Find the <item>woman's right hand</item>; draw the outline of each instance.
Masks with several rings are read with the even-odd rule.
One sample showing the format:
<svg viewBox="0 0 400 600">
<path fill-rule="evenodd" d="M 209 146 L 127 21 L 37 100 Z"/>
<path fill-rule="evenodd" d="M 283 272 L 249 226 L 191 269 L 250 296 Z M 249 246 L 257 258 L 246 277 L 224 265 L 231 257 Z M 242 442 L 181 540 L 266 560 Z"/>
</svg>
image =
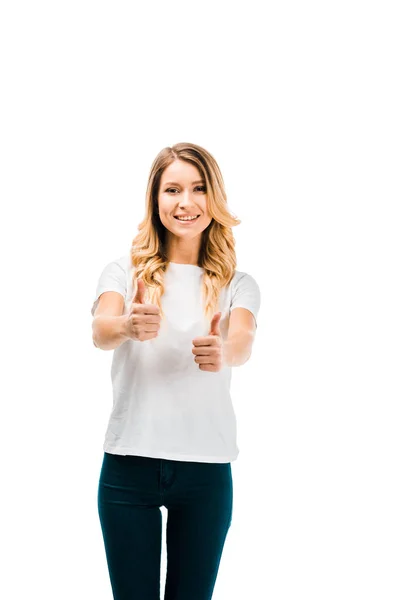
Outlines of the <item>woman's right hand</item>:
<svg viewBox="0 0 400 600">
<path fill-rule="evenodd" d="M 129 313 L 126 314 L 125 329 L 125 334 L 133 340 L 140 341 L 145 341 L 157 337 L 161 320 L 159 307 L 153 304 L 148 304 L 144 303 L 145 287 L 144 281 L 138 278 L 137 285 L 137 291 L 135 297 L 133 298 Z"/>
</svg>

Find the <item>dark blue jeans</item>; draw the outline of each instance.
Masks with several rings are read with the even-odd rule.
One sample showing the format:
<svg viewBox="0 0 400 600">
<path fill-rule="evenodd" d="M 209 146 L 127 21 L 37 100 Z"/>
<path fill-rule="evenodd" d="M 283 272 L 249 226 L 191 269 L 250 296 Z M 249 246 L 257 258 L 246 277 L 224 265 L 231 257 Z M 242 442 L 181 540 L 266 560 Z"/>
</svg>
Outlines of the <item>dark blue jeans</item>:
<svg viewBox="0 0 400 600">
<path fill-rule="evenodd" d="M 232 520 L 233 492 L 231 463 L 212 463 L 190 462 L 126 455 L 117 455 L 104 452 L 98 488 L 98 508 L 111 584 L 114 600 L 160 600 L 160 576 L 162 533 L 162 515 L 160 507 L 165 506 L 168 512 L 166 531 L 167 565 L 164 600 L 211 600 L 225 541 Z"/>
</svg>

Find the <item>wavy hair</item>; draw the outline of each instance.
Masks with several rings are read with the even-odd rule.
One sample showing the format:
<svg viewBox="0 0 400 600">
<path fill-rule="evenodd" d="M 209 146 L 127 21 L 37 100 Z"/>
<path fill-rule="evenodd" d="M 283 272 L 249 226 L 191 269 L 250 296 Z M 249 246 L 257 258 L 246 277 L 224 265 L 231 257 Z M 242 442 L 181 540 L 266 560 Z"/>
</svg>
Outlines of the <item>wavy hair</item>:
<svg viewBox="0 0 400 600">
<path fill-rule="evenodd" d="M 160 309 L 160 316 L 164 318 L 161 300 L 165 290 L 164 275 L 169 263 L 166 253 L 166 229 L 160 219 L 158 212 L 158 198 L 162 173 L 175 160 L 185 161 L 194 165 L 206 182 L 207 208 L 212 219 L 207 228 L 203 231 L 198 260 L 198 265 L 204 269 L 202 279 L 202 296 L 204 315 L 210 321 L 215 313 L 221 289 L 230 283 L 235 273 L 236 263 L 235 242 L 231 228 L 238 225 L 242 222 L 229 212 L 223 178 L 217 163 L 213 156 L 202 147 L 189 143 L 179 143 L 161 150 L 154 160 L 150 170 L 146 193 L 145 217 L 138 227 L 139 232 L 133 240 L 131 247 L 131 264 L 135 269 L 132 282 L 135 296 L 137 288 L 137 279 L 142 278 L 146 287 L 145 301 L 157 305 Z"/>
</svg>

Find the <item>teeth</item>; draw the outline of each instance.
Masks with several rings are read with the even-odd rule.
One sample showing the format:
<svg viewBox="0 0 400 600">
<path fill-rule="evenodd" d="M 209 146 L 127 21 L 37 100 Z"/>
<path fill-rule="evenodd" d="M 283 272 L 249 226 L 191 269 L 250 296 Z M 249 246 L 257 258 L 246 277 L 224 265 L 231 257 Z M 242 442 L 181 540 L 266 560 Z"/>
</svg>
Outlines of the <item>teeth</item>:
<svg viewBox="0 0 400 600">
<path fill-rule="evenodd" d="M 193 216 L 195 217 L 177 217 L 178 220 L 193 220 L 197 218 L 197 216 Z"/>
</svg>

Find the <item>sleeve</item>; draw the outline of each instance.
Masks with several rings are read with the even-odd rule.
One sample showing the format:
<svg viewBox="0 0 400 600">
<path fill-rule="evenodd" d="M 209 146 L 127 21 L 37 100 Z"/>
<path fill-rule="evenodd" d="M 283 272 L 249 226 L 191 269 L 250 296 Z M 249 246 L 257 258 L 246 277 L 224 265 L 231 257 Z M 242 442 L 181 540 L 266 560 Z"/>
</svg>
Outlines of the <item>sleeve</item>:
<svg viewBox="0 0 400 600">
<path fill-rule="evenodd" d="M 120 293 L 125 299 L 127 291 L 126 282 L 126 274 L 124 268 L 121 266 L 120 261 L 112 261 L 105 266 L 98 280 L 95 296 L 95 299 L 92 306 L 91 311 L 93 317 L 98 304 L 100 295 L 107 291 L 114 291 Z"/>
<path fill-rule="evenodd" d="M 231 311 L 235 308 L 240 307 L 248 309 L 253 315 L 257 326 L 257 319 L 261 301 L 260 289 L 255 279 L 249 273 L 243 273 L 234 283 L 232 291 L 230 310 Z"/>
</svg>

